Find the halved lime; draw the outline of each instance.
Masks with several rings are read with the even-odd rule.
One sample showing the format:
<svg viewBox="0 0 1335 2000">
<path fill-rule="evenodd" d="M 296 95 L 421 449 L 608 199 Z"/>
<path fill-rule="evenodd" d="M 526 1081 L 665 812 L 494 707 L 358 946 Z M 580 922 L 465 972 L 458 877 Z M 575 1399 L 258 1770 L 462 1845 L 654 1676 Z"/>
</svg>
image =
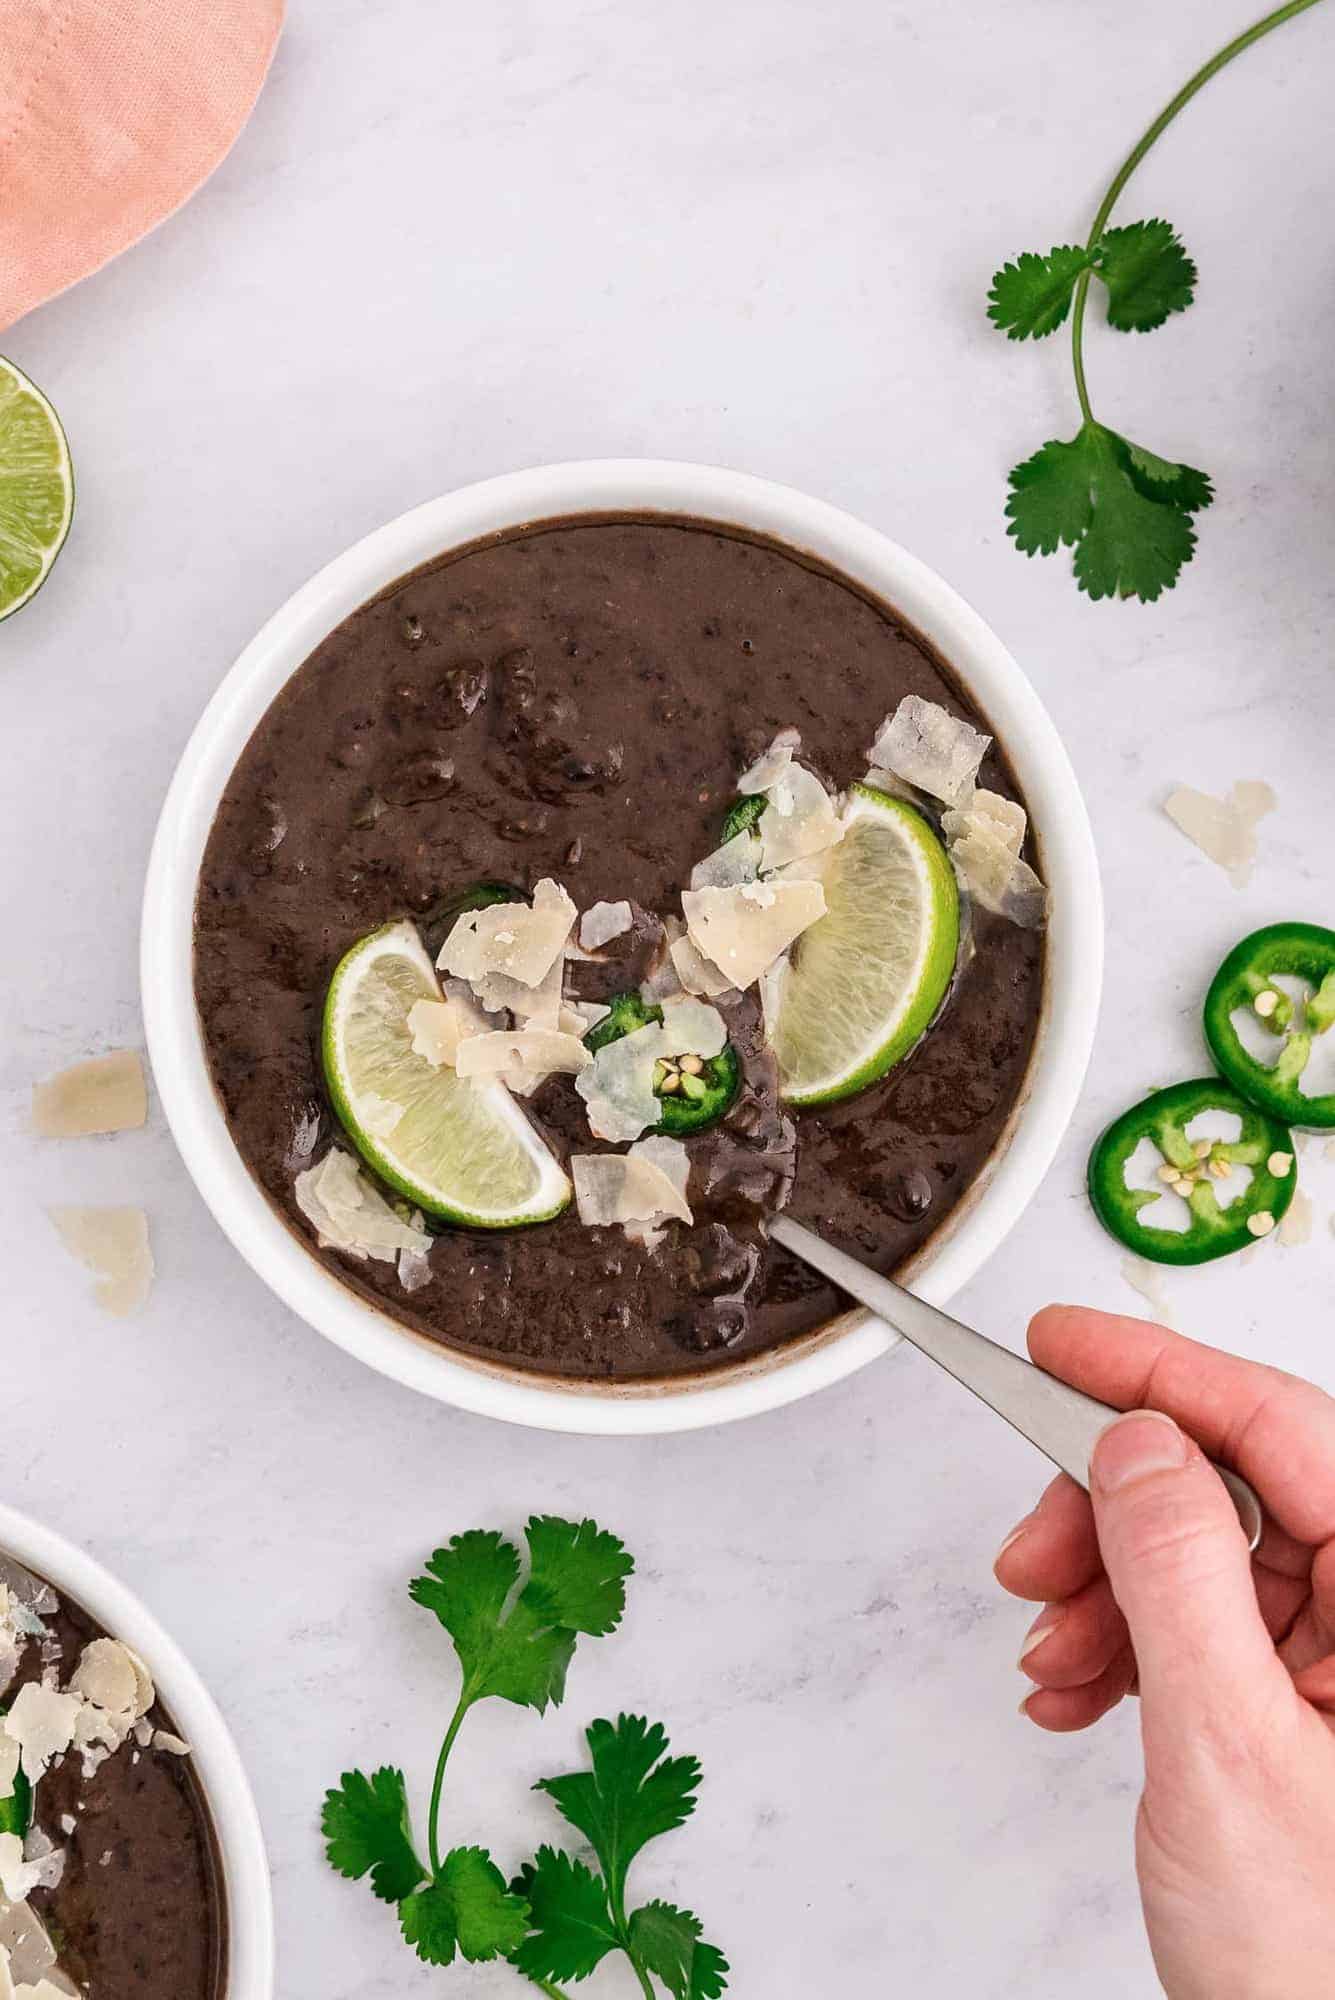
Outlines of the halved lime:
<svg viewBox="0 0 1335 2000">
<path fill-rule="evenodd" d="M 68 533 L 74 502 L 73 478 L 67 443 L 60 422 L 45 396 L 11 363 L 0 357 L 0 620 L 17 610 L 39 590 Z"/>
<path fill-rule="evenodd" d="M 414 1052 L 407 1017 L 416 1001 L 441 999 L 439 982 L 415 926 L 406 920 L 385 926 L 355 944 L 337 966 L 326 997 L 322 1045 L 323 1067 L 335 1109 L 359 1153 L 380 1178 L 434 1219 L 486 1228 L 508 1228 L 549 1219 L 567 1208 L 572 1192 L 567 1176 L 503 1083 L 486 1079 L 460 1079 L 452 1069 L 433 1065 Z"/>
<path fill-rule="evenodd" d="M 798 1105 L 819 1105 L 851 1096 L 885 1074 L 920 1038 L 943 999 L 952 977 L 959 941 L 959 899 L 955 877 L 943 845 L 922 815 L 905 802 L 859 784 L 850 789 L 845 836 L 832 851 L 824 880 L 827 911 L 797 942 L 783 989 L 773 1040 L 784 1099 Z"/>
</svg>

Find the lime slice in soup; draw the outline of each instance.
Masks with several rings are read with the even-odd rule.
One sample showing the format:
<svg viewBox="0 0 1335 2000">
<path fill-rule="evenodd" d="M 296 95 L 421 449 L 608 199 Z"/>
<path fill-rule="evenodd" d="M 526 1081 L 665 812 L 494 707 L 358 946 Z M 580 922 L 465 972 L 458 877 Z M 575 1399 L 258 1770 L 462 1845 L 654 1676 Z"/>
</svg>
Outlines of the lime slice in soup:
<svg viewBox="0 0 1335 2000">
<path fill-rule="evenodd" d="M 414 925 L 404 920 L 375 931 L 351 949 L 336 968 L 325 1003 L 322 1049 L 325 1077 L 335 1109 L 361 1157 L 386 1184 L 439 1222 L 503 1229 L 550 1219 L 568 1206 L 572 1188 L 563 1170 L 503 1083 L 488 1079 L 459 1077 L 451 1067 L 433 1064 L 415 1052 L 407 1015 L 419 1000 L 440 1001 L 437 976 Z"/>
<path fill-rule="evenodd" d="M 913 1047 L 932 1020 L 951 983 L 959 941 L 959 899 L 955 877 L 943 845 L 926 819 L 909 804 L 861 784 L 850 790 L 844 837 L 832 852 L 824 878 L 827 913 L 799 938 L 784 985 L 773 1040 L 784 1098 L 797 1105 L 820 1105 L 853 1095 L 881 1077 Z"/>
</svg>

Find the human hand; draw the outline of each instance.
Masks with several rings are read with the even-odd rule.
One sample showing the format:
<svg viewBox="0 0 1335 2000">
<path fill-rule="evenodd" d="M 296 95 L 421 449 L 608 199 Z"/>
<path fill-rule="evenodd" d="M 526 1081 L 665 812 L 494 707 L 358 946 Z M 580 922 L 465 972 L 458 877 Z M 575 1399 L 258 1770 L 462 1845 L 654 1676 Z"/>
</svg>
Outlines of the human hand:
<svg viewBox="0 0 1335 2000">
<path fill-rule="evenodd" d="M 1035 1363 L 1102 1401 L 1132 1412 L 1106 1430 L 1093 1455 L 1090 1497 L 1063 1474 L 1003 1545 L 995 1568 L 1011 1593 L 1046 1605 L 1025 1642 L 1020 1665 L 1037 1686 L 1022 1705 L 1029 1719 L 1048 1731 L 1081 1730 L 1138 1690 L 1147 1776 L 1135 1833 L 1137 1870 L 1154 1959 L 1169 2000 L 1329 2000 L 1335 1989 L 1335 1400 L 1296 1378 L 1228 1356 L 1145 1322 L 1059 1305 L 1038 1313 L 1027 1336 Z M 1250 1558 L 1231 1501 L 1202 1452 L 1232 1465 L 1256 1486 L 1268 1516 L 1261 1546 Z"/>
</svg>

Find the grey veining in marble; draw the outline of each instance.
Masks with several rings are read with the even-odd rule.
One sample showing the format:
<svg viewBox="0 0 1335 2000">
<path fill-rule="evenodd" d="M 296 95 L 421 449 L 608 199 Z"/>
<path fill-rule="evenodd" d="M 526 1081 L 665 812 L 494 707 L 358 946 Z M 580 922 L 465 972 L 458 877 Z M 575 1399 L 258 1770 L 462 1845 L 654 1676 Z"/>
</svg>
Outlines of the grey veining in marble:
<svg viewBox="0 0 1335 2000">
<path fill-rule="evenodd" d="M 1111 942 L 1102 1031 L 1084 1102 L 1060 1159 L 1021 1228 L 959 1302 L 963 1317 L 1008 1339 L 1050 1297 L 1141 1310 L 1083 1202 L 1080 1165 L 1100 1122 L 1145 1087 L 1201 1068 L 1194 1008 L 1222 948 L 1258 921 L 1332 914 L 1326 814 L 1333 720 L 1335 359 L 1323 238 L 1335 152 L 1327 89 L 1335 21 L 1324 8 L 1269 41 L 1202 98 L 1144 169 L 1124 213 L 1168 213 L 1201 263 L 1199 305 L 1149 340 L 1091 331 L 1089 369 L 1098 408 L 1155 448 L 1205 465 L 1220 489 L 1184 583 L 1155 607 L 1089 605 L 1058 561 L 1025 563 L 1004 537 L 1005 468 L 1075 422 L 1064 346 L 1008 346 L 981 316 L 988 274 L 1006 255 L 1077 235 L 1121 152 L 1191 67 L 1250 11 L 1200 0 L 978 0 L 970 7 L 797 0 L 498 0 L 466 10 L 426 0 L 296 0 L 272 78 L 245 138 L 203 194 L 145 244 L 5 337 L 66 418 L 78 466 L 80 508 L 69 547 L 41 598 L 2 630 L 6 975 L 0 995 L 0 1262 L 5 1273 L 6 1496 L 82 1540 L 137 1588 L 185 1644 L 228 1713 L 252 1774 L 274 1859 L 283 2000 L 517 1992 L 506 1968 L 431 1975 L 396 1945 L 390 1915 L 322 1867 L 314 1821 L 321 1790 L 348 1762 L 400 1761 L 424 1777 L 452 1687 L 449 1651 L 403 1590 L 421 1555 L 467 1524 L 517 1525 L 529 1506 L 592 1513 L 623 1531 L 642 1565 L 623 1634 L 577 1659 L 567 1708 L 546 1720 L 496 1705 L 469 1724 L 452 1787 L 452 1827 L 509 1857 L 553 1824 L 526 1784 L 572 1757 L 581 1721 L 624 1704 L 659 1712 L 708 1772 L 698 1820 L 643 1863 L 642 1888 L 696 1906 L 732 1956 L 739 2000 L 877 2000 L 893 1992 L 992 2000 L 1136 2000 L 1155 1991 L 1129 1871 L 1138 1753 L 1132 1713 L 1084 1739 L 1044 1740 L 1015 1716 L 1023 1615 L 990 1581 L 991 1555 L 1046 1474 L 1022 1443 L 908 1351 L 810 1404 L 720 1434 L 603 1444 L 505 1431 L 414 1399 L 323 1343 L 270 1298 L 224 1241 L 185 1179 L 156 1106 L 145 1133 L 56 1148 L 25 1136 L 29 1083 L 67 1060 L 138 1037 L 134 925 L 150 831 L 175 759 L 204 700 L 255 626 L 325 558 L 413 501 L 498 470 L 558 458 L 635 452 L 731 463 L 823 494 L 905 541 L 975 602 L 1022 660 L 1065 735 L 1088 795 L 1106 872 Z M 1167 1281 L 1184 1328 L 1334 1383 L 1329 1311 L 1335 1168 L 1310 1146 L 1302 1162 L 1318 1211 L 1313 1244 Z M 139 1199 L 150 1209 L 160 1280 L 141 1318 L 106 1321 L 42 1215 L 46 1202 Z M 1221 791 L 1239 776 L 1268 778 L 1280 793 L 1251 886 L 1239 893 L 1157 811 L 1176 782 Z"/>
</svg>

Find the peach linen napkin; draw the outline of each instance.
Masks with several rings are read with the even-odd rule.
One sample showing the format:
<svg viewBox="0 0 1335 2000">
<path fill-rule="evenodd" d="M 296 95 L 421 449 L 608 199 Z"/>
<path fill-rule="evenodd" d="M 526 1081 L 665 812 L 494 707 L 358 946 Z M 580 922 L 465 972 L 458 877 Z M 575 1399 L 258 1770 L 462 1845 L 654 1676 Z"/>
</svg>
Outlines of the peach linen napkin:
<svg viewBox="0 0 1335 2000">
<path fill-rule="evenodd" d="M 283 0 L 0 0 L 0 329 L 107 262 L 178 208 L 221 161 L 247 119 L 268 69 L 282 21 Z"/>
</svg>

